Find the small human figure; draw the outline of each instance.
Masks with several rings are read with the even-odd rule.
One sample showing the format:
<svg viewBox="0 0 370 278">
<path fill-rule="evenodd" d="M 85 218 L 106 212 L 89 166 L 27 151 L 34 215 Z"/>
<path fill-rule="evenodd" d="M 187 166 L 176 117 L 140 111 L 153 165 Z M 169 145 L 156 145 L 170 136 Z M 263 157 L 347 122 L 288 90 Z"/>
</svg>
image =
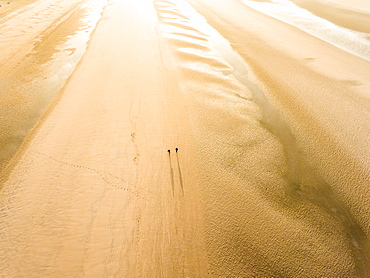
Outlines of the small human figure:
<svg viewBox="0 0 370 278">
<path fill-rule="evenodd" d="M 168 150 L 168 153 L 170 153 L 170 150 Z"/>
<path fill-rule="evenodd" d="M 175 149 L 177 154 L 178 151 L 178 148 Z"/>
</svg>

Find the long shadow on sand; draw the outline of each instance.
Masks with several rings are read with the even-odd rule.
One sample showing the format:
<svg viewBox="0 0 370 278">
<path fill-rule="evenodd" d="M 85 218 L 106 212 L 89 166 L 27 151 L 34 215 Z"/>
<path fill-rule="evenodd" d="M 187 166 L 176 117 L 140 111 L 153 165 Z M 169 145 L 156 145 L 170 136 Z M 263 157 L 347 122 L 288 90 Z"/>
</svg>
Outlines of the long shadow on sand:
<svg viewBox="0 0 370 278">
<path fill-rule="evenodd" d="M 176 150 L 176 155 L 177 161 L 178 171 L 180 184 L 182 192 L 182 195 L 184 195 L 184 187 L 182 175 L 181 167 L 180 163 L 179 158 L 178 150 Z"/>
<path fill-rule="evenodd" d="M 173 197 L 174 195 L 174 173 L 171 159 L 171 155 L 170 150 L 168 150 L 168 154 L 170 169 L 170 175 L 171 179 L 172 191 Z"/>
</svg>

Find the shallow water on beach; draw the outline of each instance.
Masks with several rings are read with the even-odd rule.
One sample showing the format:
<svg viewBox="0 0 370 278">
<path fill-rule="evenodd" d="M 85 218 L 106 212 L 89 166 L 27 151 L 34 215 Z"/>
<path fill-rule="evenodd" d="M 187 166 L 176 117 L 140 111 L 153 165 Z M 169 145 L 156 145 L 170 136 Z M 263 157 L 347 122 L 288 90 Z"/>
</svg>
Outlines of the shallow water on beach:
<svg viewBox="0 0 370 278">
<path fill-rule="evenodd" d="M 264 204 L 264 210 L 270 211 L 265 217 L 280 217 L 279 223 L 289 222 L 304 210 L 311 212 L 306 216 L 307 228 L 311 230 L 313 237 L 324 238 L 330 234 L 330 225 L 315 235 L 314 227 L 318 222 L 331 220 L 333 226 L 341 226 L 346 232 L 346 242 L 352 250 L 358 273 L 369 273 L 369 247 L 364 231 L 346 206 L 327 183 L 318 175 L 301 150 L 300 142 L 295 137 L 289 126 L 267 98 L 263 89 L 253 82 L 253 73 L 238 54 L 234 51 L 227 40 L 208 24 L 206 20 L 184 1 L 172 1 L 173 5 L 158 1 L 160 19 L 165 36 L 174 44 L 183 46 L 178 50 L 185 76 L 197 74 L 198 78 L 189 81 L 190 92 L 200 92 L 193 97 L 198 99 L 198 108 L 192 109 L 200 143 L 198 147 L 203 149 L 202 154 L 203 164 L 199 167 L 213 177 L 204 178 L 204 189 L 214 207 L 208 211 L 209 223 L 214 223 L 218 227 L 230 227 L 222 230 L 220 239 L 214 236 L 214 228 L 206 227 L 211 230 L 209 237 L 216 260 L 215 264 L 219 264 L 221 250 L 214 244 L 218 239 L 221 247 L 226 237 L 239 237 L 240 246 L 231 248 L 224 256 L 232 256 L 225 260 L 236 268 L 234 275 L 238 274 L 236 261 L 243 260 L 243 255 L 248 256 L 242 249 L 249 244 L 237 231 L 243 231 L 240 216 L 250 214 L 243 210 L 243 203 L 250 198 L 246 194 L 252 194 Z M 259 223 L 258 229 L 267 230 L 279 227 L 278 223 L 273 224 Z M 285 229 L 290 230 L 296 224 L 290 223 Z M 221 192 L 229 192 L 220 199 Z M 239 208 L 235 207 L 237 202 L 241 202 Z M 209 89 L 203 87 L 209 82 Z M 239 219 L 233 218 L 235 212 Z M 250 176 L 259 176 L 258 180 Z M 264 242 L 257 248 L 263 248 Z M 301 248 L 307 248 L 307 252 L 313 252 L 307 247 Z M 213 169 L 208 173 L 211 164 Z M 243 219 L 246 223 L 252 220 Z M 255 219 L 256 223 L 263 220 Z M 223 213 L 228 217 L 222 218 Z"/>
<path fill-rule="evenodd" d="M 0 272 L 8 276 L 85 277 L 329 277 L 334 273 L 336 277 L 367 277 L 370 272 L 369 254 L 370 248 L 364 224 L 368 217 L 365 213 L 355 215 L 357 203 L 337 192 L 348 185 L 325 180 L 320 173 L 333 170 L 316 156 L 311 142 L 323 143 L 320 126 L 312 136 L 306 126 L 321 123 L 315 109 L 320 110 L 321 100 L 310 91 L 293 90 L 294 105 L 277 102 L 273 93 L 282 98 L 289 96 L 290 75 L 312 86 L 319 84 L 318 94 L 339 95 L 343 92 L 326 89 L 334 83 L 308 69 L 306 57 L 294 61 L 287 55 L 285 75 L 270 74 L 270 80 L 258 79 L 261 75 L 235 47 L 251 50 L 257 44 L 256 59 L 267 62 L 268 67 L 276 67 L 275 55 L 287 53 L 270 51 L 258 52 L 277 37 L 265 35 L 266 42 L 236 21 L 223 30 L 222 12 L 211 16 L 195 2 L 204 3 L 209 0 L 114 0 L 108 1 L 84 0 L 78 9 L 58 20 L 58 27 L 36 36 L 34 48 L 26 59 L 12 69 L 3 85 L 10 92 L 18 92 L 12 98 L 3 91 L 0 95 L 9 105 L 4 107 L 8 133 L 3 135 L 9 144 L 2 157 L 9 157 L 60 91 L 57 104 L 52 106 L 22 151 L 1 177 L 0 206 Z M 241 22 L 245 24 L 245 14 L 261 21 L 246 24 L 270 32 L 271 22 L 293 37 L 311 42 L 323 52 L 336 49 L 299 30 L 246 7 L 241 1 L 208 1 L 210 7 L 219 3 L 234 5 L 226 22 L 230 22 L 240 9 Z M 340 167 L 333 169 L 339 182 L 347 177 Z M 352 200 L 357 198 L 359 184 L 347 189 L 355 192 Z M 321 150 L 324 156 L 337 158 L 327 149 Z M 298 102 L 305 111 L 290 111 Z M 35 11 L 32 20 L 44 23 Z M 52 9 L 58 9 L 66 0 L 60 0 Z M 348 53 L 350 61 L 358 61 L 358 57 Z M 238 42 L 238 34 L 247 38 Z M 220 23 L 216 29 L 213 17 Z"/>
<path fill-rule="evenodd" d="M 25 137 L 34 126 L 58 93 L 61 88 L 75 68 L 78 62 L 84 53 L 89 39 L 101 15 L 103 8 L 109 2 L 94 0 L 84 0 L 76 3 L 61 0 L 54 2 L 46 1 L 40 5 L 36 2 L 11 12 L 0 20 L 1 28 L 0 35 L 5 39 L 0 42 L 1 61 L 4 63 L 0 68 L 4 74 L 0 78 L 0 111 L 1 115 L 0 124 L 2 131 L 0 135 L 0 168 L 4 166 L 14 154 L 22 143 Z M 22 47 L 23 42 L 27 44 L 22 48 L 30 51 L 24 53 L 25 57 L 22 57 L 22 49 L 18 50 L 16 47 Z M 32 25 L 35 31 L 25 36 L 28 27 Z M 53 20 L 58 21 L 49 26 Z"/>
<path fill-rule="evenodd" d="M 347 51 L 370 61 L 370 45 L 369 34 L 351 30 L 338 26 L 327 20 L 316 16 L 307 10 L 299 7 L 290 1 L 286 0 L 276 0 L 269 2 L 261 2 L 250 0 L 244 0 L 243 3 L 252 8 L 267 15 L 274 17 L 298 28 L 308 33 Z"/>
</svg>

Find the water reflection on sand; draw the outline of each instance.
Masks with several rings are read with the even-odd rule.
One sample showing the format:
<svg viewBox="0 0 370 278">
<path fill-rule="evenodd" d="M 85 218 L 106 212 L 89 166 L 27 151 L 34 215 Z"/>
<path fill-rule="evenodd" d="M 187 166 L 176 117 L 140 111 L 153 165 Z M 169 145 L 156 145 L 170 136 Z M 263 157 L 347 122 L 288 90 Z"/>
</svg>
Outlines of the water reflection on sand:
<svg viewBox="0 0 370 278">
<path fill-rule="evenodd" d="M 27 44 L 32 46 L 29 51 L 24 53 L 24 57 L 20 56 L 18 61 L 15 55 L 11 56 L 12 60 L 1 67 L 0 88 L 0 111 L 1 115 L 0 122 L 0 127 L 2 131 L 0 135 L 0 167 L 5 165 L 14 154 L 32 127 L 36 124 L 40 117 L 53 100 L 67 79 L 73 71 L 84 52 L 91 34 L 101 16 L 102 10 L 108 1 L 87 0 L 80 3 L 60 19 L 60 23 L 50 28 L 56 28 L 52 32 L 48 29 L 37 36 L 33 41 Z M 32 9 L 36 9 L 37 3 L 29 6 L 25 12 L 21 9 L 7 15 L 8 20 L 3 22 L 2 32 L 6 32 L 3 43 L 0 47 L 10 48 L 6 45 L 13 35 L 13 41 L 20 37 L 24 37 L 23 28 L 28 26 L 23 23 L 31 18 L 38 26 L 42 25 L 42 21 L 48 22 L 48 16 L 32 15 Z M 45 11 L 52 13 L 52 8 L 59 9 L 65 2 L 59 1 Z M 12 26 L 8 29 L 9 23 Z"/>
</svg>

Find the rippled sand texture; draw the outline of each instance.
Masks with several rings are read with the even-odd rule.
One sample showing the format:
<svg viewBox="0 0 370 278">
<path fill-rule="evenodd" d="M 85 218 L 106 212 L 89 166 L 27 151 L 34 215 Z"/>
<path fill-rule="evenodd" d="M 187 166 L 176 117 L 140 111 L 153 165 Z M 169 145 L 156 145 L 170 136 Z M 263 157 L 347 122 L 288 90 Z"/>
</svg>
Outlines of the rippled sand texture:
<svg viewBox="0 0 370 278">
<path fill-rule="evenodd" d="M 74 1 L 62 0 L 20 1 L 0 1 L 0 35 L 1 39 L 0 48 L 0 111 L 1 115 L 0 126 L 0 167 L 4 166 L 15 153 L 27 133 L 35 124 L 53 99 L 80 58 L 86 47 L 85 45 L 99 18 L 106 1 L 94 0 L 80 0 Z"/>
<path fill-rule="evenodd" d="M 345 27 L 352 45 L 361 45 L 354 52 L 334 44 L 331 36 L 321 37 L 284 18 L 285 6 L 297 10 L 305 8 L 320 17 L 325 16 L 308 8 L 314 1 L 163 0 L 109 0 L 77 66 L 71 62 L 69 71 L 60 70 L 71 57 L 68 47 L 53 48 L 42 40 L 40 47 L 65 56 L 53 64 L 54 74 L 47 69 L 28 78 L 50 79 L 55 91 L 69 75 L 67 82 L 12 159 L 1 172 L 0 211 L 0 276 L 9 277 L 370 277 L 370 272 L 370 141 L 370 63 L 367 59 L 368 30 L 351 27 L 339 15 L 332 23 Z M 322 7 L 332 7 L 351 14 L 352 23 L 360 27 L 364 19 L 344 1 L 321 1 Z M 4 110 L 10 115 L 5 122 L 16 122 L 11 116 L 15 112 L 21 118 L 27 114 L 14 109 L 20 102 L 16 101 Z M 12 74 L 13 83 L 20 81 L 21 68 L 4 66 L 0 70 Z M 282 5 L 280 16 L 259 10 L 259 5 Z M 361 13 L 370 15 L 366 0 L 356 0 Z M 19 43 L 33 48 L 24 36 L 9 31 Z M 37 15 L 40 11 L 36 7 L 48 1 L 35 1 L 36 6 L 26 6 Z M 65 10 L 76 11 L 87 1 L 77 2 Z M 46 17 L 39 20 L 46 26 L 53 26 Z M 21 47 L 24 57 L 34 52 Z M 335 36 L 344 30 L 332 28 Z M 23 13 L 17 13 L 20 26 Z M 42 65 L 41 58 L 33 58 Z M 17 55 L 4 55 L 3 59 Z M 20 55 L 15 61 L 23 61 Z"/>
</svg>

